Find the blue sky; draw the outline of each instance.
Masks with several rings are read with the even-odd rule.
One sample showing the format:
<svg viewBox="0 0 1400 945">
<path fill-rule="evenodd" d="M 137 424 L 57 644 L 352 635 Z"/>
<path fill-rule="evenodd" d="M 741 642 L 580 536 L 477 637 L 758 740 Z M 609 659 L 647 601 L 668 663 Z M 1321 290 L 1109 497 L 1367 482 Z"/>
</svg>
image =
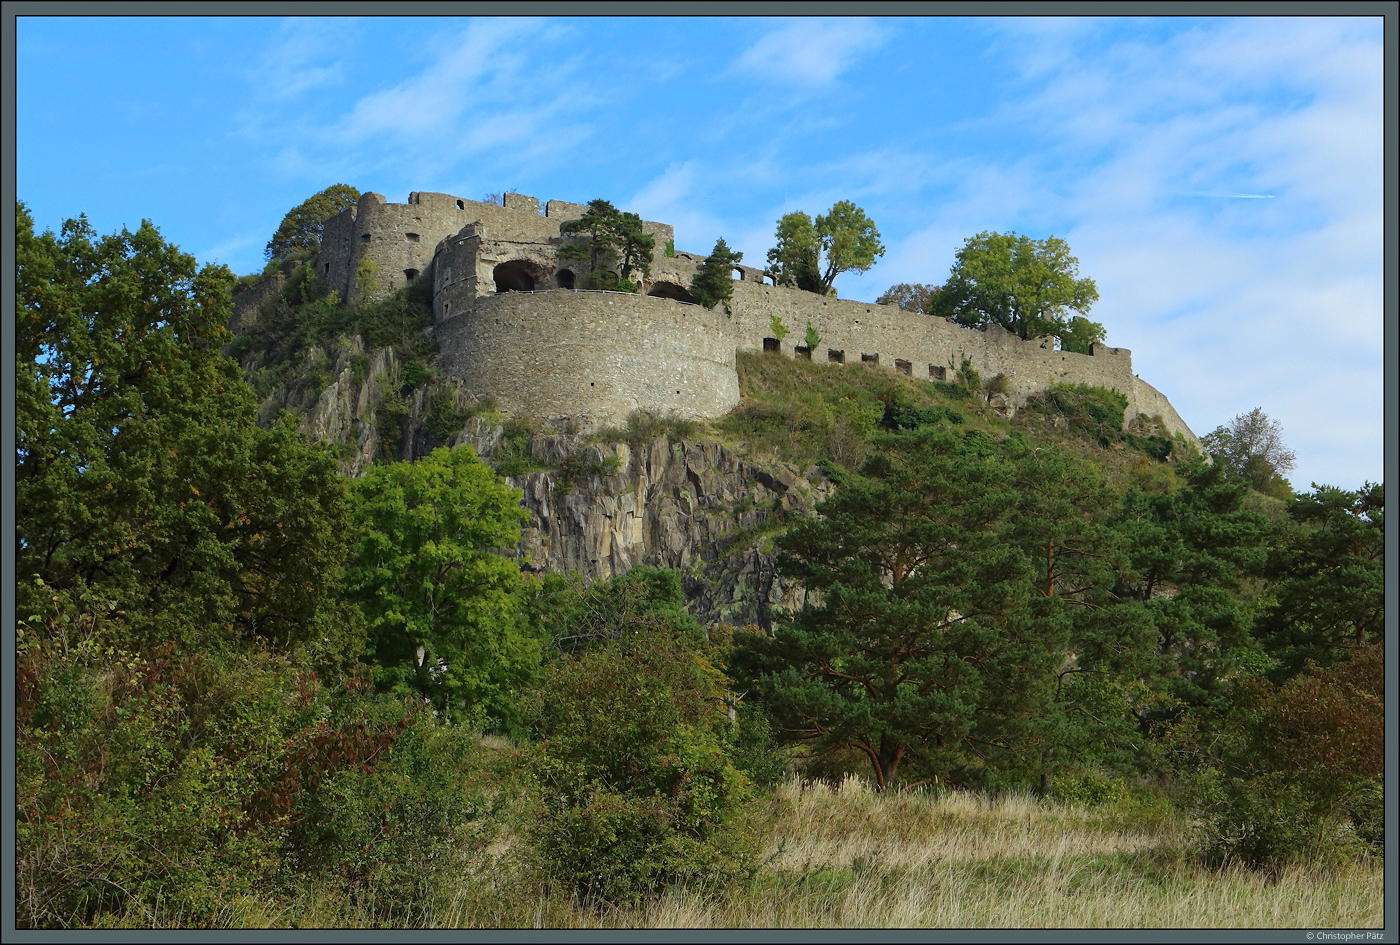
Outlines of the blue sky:
<svg viewBox="0 0 1400 945">
<path fill-rule="evenodd" d="M 1166 394 L 1198 435 L 1257 406 L 1279 421 L 1298 456 L 1294 487 L 1320 482 L 1351 488 L 1382 479 L 1383 206 L 1382 23 L 1381 18 L 658 18 L 19 18 L 17 24 L 17 188 L 42 230 L 83 212 L 100 233 L 153 221 L 171 243 L 241 274 L 261 269 L 265 244 L 287 209 L 338 181 L 403 202 L 414 189 L 476 198 L 506 189 L 579 203 L 597 197 L 675 227 L 678 248 L 705 253 L 719 236 L 762 267 L 778 216 L 796 209 L 815 215 L 846 198 L 866 209 L 888 250 L 869 272 L 838 277 L 840 296 L 871 301 L 894 282 L 942 283 L 963 240 L 985 229 L 1065 238 L 1100 291 L 1091 318 L 1106 325 L 1108 343 L 1133 349 L 1135 371 Z"/>
</svg>

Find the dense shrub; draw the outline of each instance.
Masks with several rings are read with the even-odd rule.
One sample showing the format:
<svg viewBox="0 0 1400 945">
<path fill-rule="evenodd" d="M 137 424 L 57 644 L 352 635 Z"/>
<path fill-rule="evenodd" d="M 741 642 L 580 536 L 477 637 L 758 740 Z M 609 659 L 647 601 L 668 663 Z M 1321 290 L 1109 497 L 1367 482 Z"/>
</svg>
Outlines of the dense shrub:
<svg viewBox="0 0 1400 945">
<path fill-rule="evenodd" d="M 1251 866 L 1277 868 L 1289 862 L 1328 862 L 1367 852 L 1379 855 L 1383 853 L 1384 819 L 1381 801 L 1381 778 L 1384 762 L 1384 657 L 1381 645 L 1360 648 L 1351 660 L 1324 670 L 1315 668 L 1278 686 L 1258 680 L 1244 687 L 1241 701 L 1249 722 L 1244 746 L 1208 823 L 1207 852 L 1217 860 L 1239 860 Z"/>
<path fill-rule="evenodd" d="M 644 574 L 606 582 L 610 586 L 576 611 L 567 629 L 569 644 L 542 682 L 536 714 L 538 745 L 531 765 L 541 801 L 541 814 L 529 830 L 533 848 L 548 878 L 592 902 L 625 902 L 656 894 L 675 881 L 721 878 L 749 865 L 754 845 L 742 813 L 751 793 L 746 780 L 730 761 L 727 748 L 733 739 L 725 709 L 724 678 L 710 666 L 694 622 L 678 609 L 683 601 L 674 574 L 639 568 Z M 594 619 L 623 606 L 622 621 Z M 615 636 L 603 624 L 620 627 Z"/>
</svg>

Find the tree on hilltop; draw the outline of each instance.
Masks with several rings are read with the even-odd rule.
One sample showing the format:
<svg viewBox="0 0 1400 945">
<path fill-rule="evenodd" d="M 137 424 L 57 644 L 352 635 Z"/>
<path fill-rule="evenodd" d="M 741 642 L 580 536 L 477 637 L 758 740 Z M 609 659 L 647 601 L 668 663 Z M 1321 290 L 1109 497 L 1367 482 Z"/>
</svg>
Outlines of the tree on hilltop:
<svg viewBox="0 0 1400 945">
<path fill-rule="evenodd" d="M 847 200 L 835 204 L 826 215 L 818 215 L 814 221 L 803 211 L 786 214 L 779 220 L 776 233 L 777 245 L 768 252 L 769 273 L 777 284 L 791 286 L 824 296 L 832 294 L 834 278 L 843 272 L 868 270 L 884 252 L 876 227 L 862 209 Z"/>
<path fill-rule="evenodd" d="M 711 252 L 702 263 L 692 281 L 689 290 L 698 303 L 712 310 L 717 305 L 732 298 L 733 290 L 733 269 L 742 258 L 742 252 L 730 250 L 724 239 L 720 237 Z"/>
<path fill-rule="evenodd" d="M 939 290 L 938 285 L 901 283 L 892 286 L 876 299 L 876 304 L 893 304 L 907 311 L 927 314 L 931 312 L 934 297 Z"/>
<path fill-rule="evenodd" d="M 1085 344 L 1085 339 L 1102 340 L 1103 328 L 1095 323 L 1071 326 L 1071 311 L 1085 316 L 1099 296 L 1093 279 L 1078 277 L 1078 263 L 1065 241 L 1053 236 L 1038 241 L 1016 233 L 997 233 L 986 231 L 968 239 L 958 252 L 949 279 L 936 294 L 933 313 L 950 317 L 968 328 L 998 325 L 1026 340 L 1049 334 L 1073 337 L 1075 344 Z"/>
<path fill-rule="evenodd" d="M 1297 455 L 1284 443 L 1281 425 L 1266 415 L 1260 407 L 1236 416 L 1228 424 L 1220 426 L 1202 438 L 1202 444 L 1215 460 L 1247 479 L 1255 489 L 1287 498 L 1291 491 L 1282 476 L 1294 468 Z"/>
<path fill-rule="evenodd" d="M 361 192 L 348 185 L 334 184 L 288 211 L 265 249 L 265 256 L 270 261 L 283 261 L 292 251 L 303 250 L 309 255 L 320 251 L 324 222 L 357 202 Z"/>
</svg>

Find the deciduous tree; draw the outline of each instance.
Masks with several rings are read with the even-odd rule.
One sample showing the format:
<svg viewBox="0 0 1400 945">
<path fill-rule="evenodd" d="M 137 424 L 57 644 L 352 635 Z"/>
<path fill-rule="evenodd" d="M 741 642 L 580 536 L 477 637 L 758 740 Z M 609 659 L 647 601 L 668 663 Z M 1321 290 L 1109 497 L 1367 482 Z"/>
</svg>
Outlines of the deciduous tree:
<svg viewBox="0 0 1400 945">
<path fill-rule="evenodd" d="M 787 214 L 779 220 L 776 234 L 777 245 L 768 252 L 769 273 L 777 284 L 792 286 L 824 296 L 833 293 L 834 277 L 846 271 L 866 272 L 884 252 L 877 229 L 863 210 L 850 201 L 839 201 L 824 215 L 819 215 L 814 221 L 802 211 Z"/>
<path fill-rule="evenodd" d="M 522 688 L 531 681 L 539 658 L 539 642 L 526 631 L 519 592 L 524 579 L 515 560 L 501 552 L 515 547 L 526 514 L 518 506 L 518 495 L 481 462 L 469 447 L 439 449 L 418 462 L 381 464 L 353 484 L 354 518 L 362 534 L 347 571 L 346 586 L 368 621 L 371 651 L 380 688 L 423 693 L 448 715 L 509 725 L 515 717 L 515 703 Z"/>
<path fill-rule="evenodd" d="M 1070 335 L 1072 326 L 1069 312 L 1087 313 L 1099 296 L 1093 279 L 1078 277 L 1078 263 L 1065 241 L 1052 236 L 1040 241 L 1015 233 L 987 232 L 969 238 L 958 252 L 949 279 L 936 294 L 934 313 L 953 318 L 967 327 L 998 325 L 1026 340 L 1048 334 Z"/>
<path fill-rule="evenodd" d="M 1291 492 L 1282 476 L 1293 469 L 1296 462 L 1296 454 L 1284 443 L 1282 426 L 1257 407 L 1248 412 L 1239 415 L 1202 438 L 1202 444 L 1215 460 L 1246 478 L 1256 490 L 1280 493 L 1285 497 Z"/>
<path fill-rule="evenodd" d="M 901 283 L 892 286 L 876 299 L 877 304 L 893 304 L 907 311 L 927 314 L 931 312 L 933 299 L 940 287 L 934 285 Z"/>
<path fill-rule="evenodd" d="M 289 422 L 264 431 L 256 426 L 256 402 L 234 362 L 221 355 L 233 276 L 222 266 L 197 267 L 193 258 L 164 242 L 152 224 L 99 239 L 83 218 L 64 222 L 61 233 L 36 235 L 27 209 L 17 211 L 16 298 L 16 485 L 20 613 L 37 605 L 33 590 L 41 586 L 72 601 L 104 602 L 107 626 L 120 629 L 126 645 L 241 634 L 277 645 L 331 639 L 349 628 L 335 613 L 334 591 L 345 552 L 345 498 L 334 460 L 325 450 L 306 445 Z"/>
<path fill-rule="evenodd" d="M 265 249 L 266 258 L 273 261 L 282 261 L 291 252 L 298 250 L 311 254 L 319 252 L 324 222 L 345 209 L 356 205 L 361 192 L 346 184 L 335 184 L 320 192 L 288 211 Z"/>
</svg>

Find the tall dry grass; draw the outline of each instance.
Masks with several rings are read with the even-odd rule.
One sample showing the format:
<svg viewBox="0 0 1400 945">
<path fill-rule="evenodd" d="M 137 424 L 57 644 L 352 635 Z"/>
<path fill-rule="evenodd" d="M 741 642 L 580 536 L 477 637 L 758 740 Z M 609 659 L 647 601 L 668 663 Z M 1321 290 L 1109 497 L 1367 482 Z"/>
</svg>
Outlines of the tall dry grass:
<svg viewBox="0 0 1400 945">
<path fill-rule="evenodd" d="M 463 884 L 449 910 L 432 921 L 439 927 L 670 928 L 1379 928 L 1383 923 L 1383 869 L 1378 863 L 1329 872 L 1295 869 L 1274 877 L 1241 869 L 1212 870 L 1201 867 L 1191 852 L 1192 825 L 1167 810 L 1076 807 L 1015 795 L 987 798 L 965 793 L 876 795 L 855 778 L 833 789 L 789 782 L 776 791 L 768 860 L 750 881 L 723 888 L 676 888 L 657 901 L 630 909 L 592 909 L 527 882 L 503 863 Z"/>
</svg>

